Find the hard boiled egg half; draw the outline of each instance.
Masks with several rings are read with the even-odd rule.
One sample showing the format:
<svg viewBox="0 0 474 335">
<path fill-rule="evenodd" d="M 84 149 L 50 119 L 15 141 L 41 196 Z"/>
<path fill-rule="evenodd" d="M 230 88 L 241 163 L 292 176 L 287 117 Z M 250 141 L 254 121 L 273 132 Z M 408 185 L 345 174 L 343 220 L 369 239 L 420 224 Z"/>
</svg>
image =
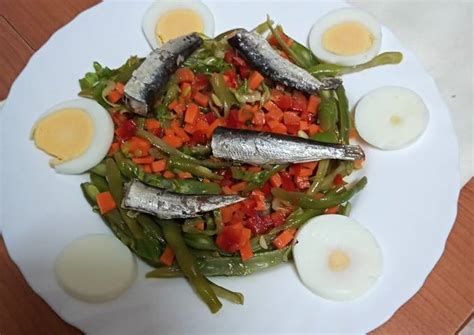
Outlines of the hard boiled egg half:
<svg viewBox="0 0 474 335">
<path fill-rule="evenodd" d="M 318 58 L 324 62 L 349 66 L 361 64 L 370 61 L 378 54 L 380 50 L 382 34 L 380 25 L 376 19 L 366 12 L 352 8 L 344 8 L 330 12 L 319 19 L 312 27 L 309 37 L 309 44 L 311 49 Z"/>
<path fill-rule="evenodd" d="M 298 273 L 305 286 L 321 297 L 332 300 L 351 300 L 359 297 L 366 293 L 376 283 L 382 272 L 383 264 L 382 252 L 376 240 L 370 232 L 354 220 L 342 215 L 328 214 L 315 217 L 306 223 L 297 233 L 293 250 L 294 259 Z"/>
<path fill-rule="evenodd" d="M 214 37 L 214 18 L 208 7 L 202 2 L 195 0 L 160 0 L 153 3 L 149 8 L 145 14 L 142 21 L 142 29 L 147 40 L 151 47 L 155 49 L 172 39 L 184 35 L 194 32 L 203 33 L 210 37 Z"/>
<path fill-rule="evenodd" d="M 407 88 L 395 86 L 385 86 L 376 89 L 368 93 L 358 102 L 355 112 L 355 122 L 356 128 L 360 136 L 370 144 L 378 148 L 386 150 L 394 150 L 404 148 L 417 140 L 424 132 L 427 127 L 429 120 L 429 112 L 421 97 L 413 91 Z"/>
<path fill-rule="evenodd" d="M 37 147 L 53 157 L 49 164 L 59 173 L 68 174 L 80 174 L 97 165 L 106 155 L 113 140 L 114 132 L 114 126 L 110 115 L 103 107 L 93 100 L 85 99 L 74 99 L 57 104 L 47 111 L 33 126 L 31 137 Z"/>
</svg>

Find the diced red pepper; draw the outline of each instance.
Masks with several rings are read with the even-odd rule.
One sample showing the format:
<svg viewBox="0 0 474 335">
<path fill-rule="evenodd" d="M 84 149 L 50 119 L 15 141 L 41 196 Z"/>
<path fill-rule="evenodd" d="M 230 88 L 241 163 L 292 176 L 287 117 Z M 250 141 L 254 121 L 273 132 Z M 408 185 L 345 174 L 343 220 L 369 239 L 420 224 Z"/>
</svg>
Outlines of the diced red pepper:
<svg viewBox="0 0 474 335">
<path fill-rule="evenodd" d="M 343 179 L 343 176 L 340 174 L 336 174 L 336 175 L 333 180 L 333 184 L 336 186 L 341 186 L 345 185 L 345 183 Z"/>
<path fill-rule="evenodd" d="M 216 241 L 217 246 L 222 250 L 226 252 L 237 252 L 247 241 L 242 223 L 238 223 L 234 224 L 225 226 L 217 236 Z"/>
<path fill-rule="evenodd" d="M 178 81 L 179 83 L 186 82 L 190 83 L 193 82 L 195 76 L 192 70 L 188 68 L 178 68 L 175 73 L 178 79 Z"/>
<path fill-rule="evenodd" d="M 280 174 L 282 182 L 282 184 L 281 186 L 284 190 L 289 191 L 296 191 L 296 187 L 290 175 L 286 172 L 281 172 Z"/>
<path fill-rule="evenodd" d="M 272 89 L 271 94 L 271 99 L 280 109 L 284 111 L 288 109 L 292 106 L 292 102 L 293 100 L 291 96 L 283 91 L 275 89 Z"/>
<path fill-rule="evenodd" d="M 217 117 L 214 112 L 209 112 L 205 114 L 201 117 L 210 125 L 217 119 Z"/>
<path fill-rule="evenodd" d="M 226 126 L 230 128 L 239 128 L 240 123 L 238 118 L 239 110 L 237 109 L 231 109 L 229 112 L 229 114 L 226 121 Z"/>
<path fill-rule="evenodd" d="M 297 176 L 293 179 L 295 179 L 295 183 L 297 187 L 301 190 L 309 188 L 311 184 L 308 177 L 303 177 Z"/>
<path fill-rule="evenodd" d="M 193 84 L 192 83 L 193 92 L 198 92 L 207 89 L 209 85 L 209 81 L 208 77 L 204 74 L 196 74 L 195 77 Z"/>
<path fill-rule="evenodd" d="M 228 87 L 233 88 L 237 88 L 237 77 L 236 72 L 232 69 L 231 69 L 224 72 L 224 78 Z"/>
<path fill-rule="evenodd" d="M 296 91 L 293 93 L 292 100 L 292 105 L 291 109 L 300 112 L 306 112 L 307 110 L 307 100 L 303 93 Z"/>
<path fill-rule="evenodd" d="M 127 119 L 122 123 L 120 127 L 118 127 L 115 131 L 116 137 L 117 135 L 118 140 L 123 141 L 125 141 L 129 139 L 134 136 L 137 129 L 137 127 L 134 121 L 130 119 Z"/>
<path fill-rule="evenodd" d="M 242 79 L 246 79 L 249 78 L 251 72 L 249 66 L 245 65 L 243 65 L 239 67 L 239 73 Z"/>
</svg>

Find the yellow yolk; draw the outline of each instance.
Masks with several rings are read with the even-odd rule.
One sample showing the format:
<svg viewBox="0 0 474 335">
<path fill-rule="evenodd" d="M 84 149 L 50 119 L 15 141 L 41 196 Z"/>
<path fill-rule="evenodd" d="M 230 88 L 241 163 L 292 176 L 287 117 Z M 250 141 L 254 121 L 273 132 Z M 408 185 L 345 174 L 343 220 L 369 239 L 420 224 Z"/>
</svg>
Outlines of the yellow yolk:
<svg viewBox="0 0 474 335">
<path fill-rule="evenodd" d="M 322 38 L 322 43 L 325 49 L 335 54 L 340 55 L 349 56 L 359 54 L 365 52 L 371 48 L 374 41 L 374 37 L 368 29 L 363 25 L 357 22 L 344 22 L 331 27 L 325 31 Z"/>
<path fill-rule="evenodd" d="M 348 268 L 350 264 L 350 260 L 346 253 L 343 252 L 343 251 L 337 250 L 331 253 L 329 257 L 328 262 L 330 270 L 337 272 L 342 271 Z"/>
<path fill-rule="evenodd" d="M 37 147 L 55 158 L 50 162 L 53 166 L 70 160 L 79 156 L 85 152 L 91 144 L 94 131 L 94 126 L 91 118 L 88 113 L 81 109 L 75 108 L 61 109 L 51 114 L 46 116 L 37 123 L 33 132 L 33 139 Z"/>
<path fill-rule="evenodd" d="M 176 9 L 164 13 L 159 19 L 155 28 L 155 34 L 158 41 L 164 43 L 174 38 L 194 32 L 203 32 L 204 24 L 202 19 L 199 14 L 192 10 L 188 9 Z"/>
</svg>

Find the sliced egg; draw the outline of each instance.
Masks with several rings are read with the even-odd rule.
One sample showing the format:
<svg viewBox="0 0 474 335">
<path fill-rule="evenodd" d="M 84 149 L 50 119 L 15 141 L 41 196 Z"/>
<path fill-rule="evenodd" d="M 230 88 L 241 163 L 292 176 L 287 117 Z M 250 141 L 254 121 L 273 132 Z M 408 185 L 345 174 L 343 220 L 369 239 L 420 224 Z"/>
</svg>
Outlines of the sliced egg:
<svg viewBox="0 0 474 335">
<path fill-rule="evenodd" d="M 316 217 L 307 222 L 297 233 L 293 250 L 294 259 L 298 273 L 302 281 L 311 291 L 324 298 L 338 301 L 355 299 L 363 295 L 371 289 L 381 275 L 383 267 L 383 259 L 381 250 L 376 240 L 370 232 L 354 220 L 342 215 L 328 214 Z"/>
<path fill-rule="evenodd" d="M 352 8 L 345 8 L 332 11 L 320 18 L 312 27 L 309 37 L 309 44 L 311 49 L 318 58 L 325 62 L 349 66 L 361 64 L 369 61 L 375 57 L 380 51 L 382 33 L 380 25 L 374 17 L 364 11 Z"/>
<path fill-rule="evenodd" d="M 370 92 L 361 99 L 358 103 L 355 110 L 355 122 L 356 128 L 359 134 L 365 141 L 374 146 L 386 150 L 394 150 L 404 148 L 418 139 L 424 133 L 429 121 L 429 112 L 420 96 L 408 88 L 393 86 L 384 86 L 376 89 Z"/>
<path fill-rule="evenodd" d="M 149 8 L 145 14 L 142 21 L 142 29 L 148 42 L 153 49 L 160 47 L 164 43 L 174 38 L 194 32 L 203 33 L 210 37 L 214 37 L 214 18 L 208 7 L 200 1 L 190 0 L 179 0 L 177 1 L 165 0 L 163 1 L 155 1 Z"/>
<path fill-rule="evenodd" d="M 50 109 L 37 121 L 33 127 L 31 136 L 37 147 L 53 157 L 49 164 L 59 173 L 68 174 L 81 174 L 99 163 L 106 155 L 113 140 L 114 132 L 114 126 L 111 117 L 107 111 L 95 101 L 88 99 L 74 99 L 57 104 Z"/>
<path fill-rule="evenodd" d="M 136 262 L 134 257 L 129 249 L 113 236 L 102 234 L 95 234 L 82 237 L 71 242 L 58 256 L 55 263 L 55 273 L 58 284 L 69 294 L 78 299 L 89 302 L 103 302 L 116 298 L 128 289 L 136 278 Z"/>
</svg>

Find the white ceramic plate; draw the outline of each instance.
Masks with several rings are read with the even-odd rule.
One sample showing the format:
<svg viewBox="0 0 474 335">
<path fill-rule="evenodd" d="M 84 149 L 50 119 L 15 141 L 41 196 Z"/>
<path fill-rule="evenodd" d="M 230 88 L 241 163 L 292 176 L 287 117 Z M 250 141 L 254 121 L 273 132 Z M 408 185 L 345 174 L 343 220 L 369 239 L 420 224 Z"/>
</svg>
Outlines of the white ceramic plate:
<svg viewBox="0 0 474 335">
<path fill-rule="evenodd" d="M 78 184 L 88 177 L 58 175 L 48 165 L 48 158 L 29 141 L 29 129 L 40 114 L 58 102 L 75 97 L 79 89 L 77 81 L 85 72 L 90 71 L 94 60 L 111 67 L 119 66 L 130 54 L 147 55 L 149 47 L 141 31 L 141 18 L 148 6 L 148 2 L 105 2 L 83 13 L 53 36 L 32 58 L 15 83 L 2 113 L 1 184 L 3 234 L 9 252 L 31 286 L 66 321 L 91 334 L 123 334 L 257 332 L 367 332 L 383 323 L 420 288 L 440 256 L 455 218 L 459 188 L 458 149 L 448 111 L 433 81 L 412 54 L 402 46 L 389 30 L 383 29 L 382 51 L 401 50 L 406 58 L 400 66 L 387 66 L 343 77 L 351 106 L 367 92 L 382 85 L 397 85 L 409 87 L 421 95 L 432 115 L 427 131 L 418 142 L 405 150 L 388 152 L 366 147 L 367 161 L 365 171 L 370 183 L 354 200 L 352 216 L 372 231 L 383 249 L 385 266 L 383 277 L 369 294 L 357 301 L 341 303 L 327 301 L 312 294 L 301 284 L 292 263 L 245 278 L 217 278 L 218 283 L 246 294 L 244 307 L 225 303 L 218 315 L 212 315 L 183 279 L 167 280 L 145 280 L 144 275 L 150 268 L 140 263 L 138 279 L 129 291 L 115 301 L 102 304 L 88 304 L 75 300 L 63 292 L 54 279 L 53 266 L 55 258 L 62 248 L 75 238 L 89 233 L 110 233 L 84 199 Z M 309 2 L 222 2 L 207 3 L 215 16 L 216 33 L 234 27 L 252 27 L 261 22 L 268 13 L 298 40 L 305 41 L 311 25 L 321 15 L 345 4 Z"/>
</svg>

